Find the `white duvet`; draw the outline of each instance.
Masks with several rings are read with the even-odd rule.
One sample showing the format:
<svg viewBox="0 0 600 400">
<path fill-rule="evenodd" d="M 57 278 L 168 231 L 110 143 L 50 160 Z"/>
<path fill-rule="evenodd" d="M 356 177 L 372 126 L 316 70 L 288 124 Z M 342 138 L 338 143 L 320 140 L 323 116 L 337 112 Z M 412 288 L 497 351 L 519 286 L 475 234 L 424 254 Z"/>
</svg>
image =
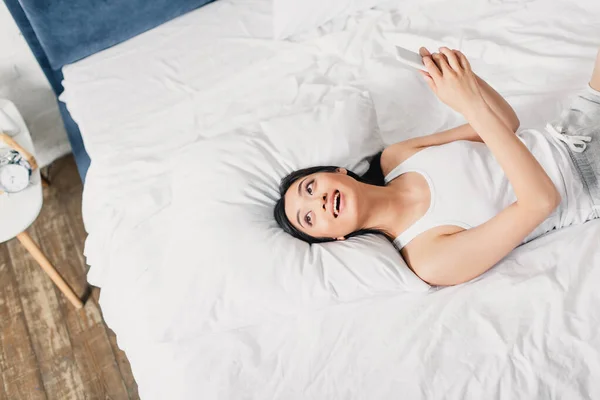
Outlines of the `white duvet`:
<svg viewBox="0 0 600 400">
<path fill-rule="evenodd" d="M 600 40 L 600 4 L 597 0 L 459 1 L 397 1 L 343 20 L 333 21 L 290 42 L 271 41 L 270 3 L 266 0 L 221 0 L 126 42 L 65 68 L 65 101 L 79 126 L 92 161 L 84 191 L 84 218 L 89 235 L 86 245 L 90 283 L 102 287 L 101 304 L 107 324 L 116 332 L 119 345 L 128 354 L 142 399 L 600 399 L 600 290 L 600 220 L 549 234 L 514 251 L 499 264 L 472 282 L 427 293 L 397 293 L 263 321 L 239 329 L 158 343 L 145 327 L 152 326 L 151 278 L 164 263 L 164 244 L 169 236 L 169 223 L 179 210 L 171 209 L 169 154 L 189 144 L 280 113 L 283 107 L 294 102 L 299 82 L 321 73 L 330 86 L 353 84 L 368 89 L 375 103 L 380 128 L 387 143 L 437 131 L 459 123 L 461 119 L 435 100 L 417 74 L 401 68 L 393 58 L 393 43 L 415 50 L 421 45 L 458 47 L 471 58 L 475 70 L 513 104 L 524 127 L 537 126 L 556 115 L 565 96 L 586 84 Z"/>
</svg>

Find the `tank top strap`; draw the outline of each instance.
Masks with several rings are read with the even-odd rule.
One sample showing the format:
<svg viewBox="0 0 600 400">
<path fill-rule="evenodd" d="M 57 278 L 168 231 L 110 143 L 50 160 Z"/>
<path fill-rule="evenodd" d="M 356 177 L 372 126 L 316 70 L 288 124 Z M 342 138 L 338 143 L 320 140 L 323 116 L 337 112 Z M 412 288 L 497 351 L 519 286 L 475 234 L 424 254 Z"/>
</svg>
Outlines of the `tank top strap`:
<svg viewBox="0 0 600 400">
<path fill-rule="evenodd" d="M 384 177 L 384 182 L 386 185 L 388 184 L 406 171 L 404 166 L 405 162 L 403 162 L 398 165 Z"/>
<path fill-rule="evenodd" d="M 416 170 L 418 165 L 412 165 L 417 163 L 415 161 L 425 149 L 422 149 L 409 157 L 399 164 L 387 174 L 384 178 L 384 182 L 386 185 L 388 184 L 399 176 L 406 172 L 412 172 Z"/>
<path fill-rule="evenodd" d="M 429 223 L 428 219 L 425 215 L 394 239 L 394 245 L 400 250 L 409 243 L 416 237 L 430 228 L 431 223 Z"/>
<path fill-rule="evenodd" d="M 394 168 L 384 179 L 386 185 L 404 173 L 415 172 L 422 176 L 426 181 L 429 187 L 431 200 L 430 205 L 425 214 L 397 237 L 395 238 L 394 243 L 397 248 L 401 249 L 417 236 L 435 225 L 431 219 L 435 207 L 436 199 L 436 193 L 434 185 L 428 173 L 419 166 L 417 161 L 418 157 L 425 149 L 416 153 Z"/>
</svg>

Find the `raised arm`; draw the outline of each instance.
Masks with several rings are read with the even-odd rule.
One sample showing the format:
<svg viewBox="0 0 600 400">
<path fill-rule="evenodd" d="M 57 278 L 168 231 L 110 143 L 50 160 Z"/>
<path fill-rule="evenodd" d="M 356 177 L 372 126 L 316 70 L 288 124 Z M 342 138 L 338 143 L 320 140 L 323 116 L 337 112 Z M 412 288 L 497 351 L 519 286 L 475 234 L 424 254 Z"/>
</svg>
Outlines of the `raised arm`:
<svg viewBox="0 0 600 400">
<path fill-rule="evenodd" d="M 475 74 L 474 75 L 480 89 L 483 98 L 492 111 L 502 120 L 511 131 L 516 132 L 520 126 L 520 122 L 514 110 L 506 100 L 494 89 L 485 81 Z"/>
<path fill-rule="evenodd" d="M 429 72 L 428 84 L 440 100 L 462 114 L 487 145 L 504 171 L 516 194 L 517 201 L 485 223 L 477 227 L 454 234 L 442 236 L 435 240 L 428 252 L 414 260 L 411 266 L 420 277 L 430 283 L 438 285 L 451 285 L 468 281 L 488 270 L 522 242 L 560 203 L 560 195 L 548 175 L 522 142 L 513 133 L 483 98 L 478 84 L 467 59 L 463 54 L 443 47 L 442 50 L 446 58 L 439 61 L 440 69 L 428 56 L 424 60 Z"/>
<path fill-rule="evenodd" d="M 428 135 L 413 138 L 400 142 L 394 144 L 386 148 L 382 157 L 382 168 L 388 172 L 401 162 L 416 152 L 425 147 L 442 145 L 448 143 L 459 140 L 466 140 L 478 142 L 483 142 L 483 140 L 476 130 L 468 123 L 439 132 Z M 473 74 L 476 80 L 483 98 L 490 108 L 512 132 L 516 132 L 520 125 L 520 122 L 516 114 L 508 102 L 488 84 L 484 80 Z M 432 58 L 431 53 L 424 46 L 418 51 L 423 58 L 427 57 Z M 433 58 L 436 63 L 442 58 L 447 59 L 441 53 L 434 53 Z M 430 77 L 429 73 L 423 71 L 419 71 L 426 79 Z"/>
<path fill-rule="evenodd" d="M 474 73 L 473 73 L 480 89 L 481 94 L 484 100 L 490 107 L 495 114 L 515 133 L 521 124 L 515 112 L 508 102 L 494 89 L 489 84 Z M 447 57 L 442 53 L 434 53 L 433 56 L 427 48 L 421 47 L 418 53 L 423 57 L 432 57 L 437 66 L 442 58 L 447 61 Z M 420 71 L 422 75 L 429 76 L 428 72 Z M 476 132 L 473 133 L 478 136 Z"/>
</svg>

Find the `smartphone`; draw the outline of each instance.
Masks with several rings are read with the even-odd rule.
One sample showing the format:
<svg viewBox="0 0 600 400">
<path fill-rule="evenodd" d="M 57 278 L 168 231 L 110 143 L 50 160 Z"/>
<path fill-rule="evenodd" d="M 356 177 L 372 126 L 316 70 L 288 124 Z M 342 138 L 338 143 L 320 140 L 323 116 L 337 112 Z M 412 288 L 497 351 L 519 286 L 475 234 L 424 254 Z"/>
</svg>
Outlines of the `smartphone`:
<svg viewBox="0 0 600 400">
<path fill-rule="evenodd" d="M 422 58 L 419 54 L 401 47 L 396 46 L 396 56 L 397 60 L 408 66 L 425 71 L 427 71 L 426 67 L 422 64 Z"/>
</svg>

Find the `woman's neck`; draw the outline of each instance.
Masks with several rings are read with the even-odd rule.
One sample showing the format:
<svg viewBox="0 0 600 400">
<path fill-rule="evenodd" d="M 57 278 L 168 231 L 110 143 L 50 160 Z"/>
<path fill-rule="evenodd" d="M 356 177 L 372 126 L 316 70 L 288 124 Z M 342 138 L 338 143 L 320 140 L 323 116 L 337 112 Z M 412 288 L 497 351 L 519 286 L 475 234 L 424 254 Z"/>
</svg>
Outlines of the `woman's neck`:
<svg viewBox="0 0 600 400">
<path fill-rule="evenodd" d="M 402 185 L 400 180 L 404 177 L 398 177 L 396 185 L 382 186 L 365 185 L 363 193 L 363 203 L 360 208 L 364 210 L 364 214 L 361 225 L 364 229 L 375 229 L 380 230 L 393 237 L 399 235 L 407 221 L 413 221 L 419 217 L 415 215 L 423 208 L 425 200 L 422 191 L 410 185 Z"/>
</svg>

